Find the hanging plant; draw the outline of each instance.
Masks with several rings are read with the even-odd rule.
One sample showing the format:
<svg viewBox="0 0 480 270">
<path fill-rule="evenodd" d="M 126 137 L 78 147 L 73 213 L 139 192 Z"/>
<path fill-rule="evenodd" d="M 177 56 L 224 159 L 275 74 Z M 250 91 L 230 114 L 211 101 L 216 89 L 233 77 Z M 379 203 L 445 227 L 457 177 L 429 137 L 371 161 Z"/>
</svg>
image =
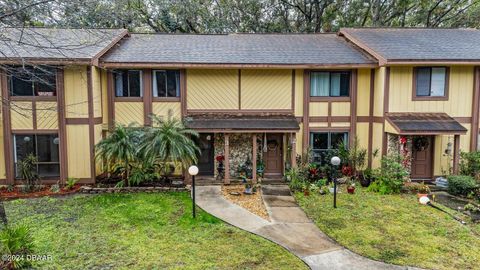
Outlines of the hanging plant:
<svg viewBox="0 0 480 270">
<path fill-rule="evenodd" d="M 419 136 L 421 137 L 415 137 L 413 141 L 413 145 L 414 145 L 416 151 L 423 151 L 429 147 L 429 142 L 428 138 L 424 136 Z"/>
</svg>

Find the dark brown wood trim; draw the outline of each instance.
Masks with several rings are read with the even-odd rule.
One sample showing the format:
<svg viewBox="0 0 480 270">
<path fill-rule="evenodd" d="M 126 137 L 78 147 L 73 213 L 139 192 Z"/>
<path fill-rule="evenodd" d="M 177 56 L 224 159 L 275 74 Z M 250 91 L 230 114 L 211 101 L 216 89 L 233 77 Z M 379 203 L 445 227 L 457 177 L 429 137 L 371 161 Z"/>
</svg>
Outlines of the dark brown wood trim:
<svg viewBox="0 0 480 270">
<path fill-rule="evenodd" d="M 385 117 L 389 110 L 389 96 L 390 76 L 390 67 L 386 67 L 385 73 L 384 84 L 384 96 L 383 105 L 384 109 L 383 112 L 383 116 Z M 383 121 L 382 136 L 382 156 L 386 155 L 387 154 L 388 142 L 387 143 L 388 138 L 386 133 L 385 130 L 385 124 Z"/>
<path fill-rule="evenodd" d="M 472 117 L 453 117 L 453 119 L 460 123 L 463 123 L 468 124 L 472 123 Z"/>
<path fill-rule="evenodd" d="M 181 98 L 179 97 L 153 97 L 153 102 L 181 102 Z"/>
<path fill-rule="evenodd" d="M 57 101 L 57 97 L 55 96 L 11 96 L 10 99 L 12 101 Z M 58 93 L 58 88 L 57 91 Z"/>
<path fill-rule="evenodd" d="M 153 93 L 152 78 L 153 74 L 151 69 L 146 69 L 142 71 L 143 77 L 143 93 L 144 121 L 144 125 L 149 126 L 151 125 L 151 120 L 150 116 L 152 113 L 153 108 L 152 107 Z"/>
<path fill-rule="evenodd" d="M 479 128 L 480 100 L 480 67 L 476 66 L 478 67 L 474 67 L 474 80 L 472 100 L 472 106 L 471 129 L 471 134 L 470 151 L 477 151 L 478 138 L 479 132 L 478 133 Z"/>
<path fill-rule="evenodd" d="M 95 144 L 94 121 L 94 113 L 93 94 L 92 71 L 91 73 L 92 67 L 90 66 L 88 67 L 87 68 L 87 85 L 88 109 L 89 131 L 90 154 L 90 158 L 91 176 L 92 180 L 95 181 L 95 174 L 96 169 L 95 158 Z"/>
<path fill-rule="evenodd" d="M 114 100 L 116 102 L 143 102 L 143 97 L 115 97 Z"/>
<path fill-rule="evenodd" d="M 65 118 L 67 126 L 68 125 L 87 125 L 90 123 L 90 119 L 88 118 Z M 95 117 L 97 118 L 93 118 L 93 122 L 95 126 L 96 125 L 102 124 L 102 117 Z"/>
<path fill-rule="evenodd" d="M 241 110 L 242 109 L 241 96 L 241 69 L 238 69 L 238 110 Z"/>
<path fill-rule="evenodd" d="M 449 90 L 450 72 L 450 68 L 447 66 L 432 66 L 435 67 L 441 67 L 446 69 L 445 74 L 445 91 L 444 96 L 438 96 L 430 97 L 432 96 L 420 97 L 416 96 L 416 79 L 417 71 L 419 67 L 413 67 L 412 74 L 412 101 L 448 101 L 449 99 Z"/>
<path fill-rule="evenodd" d="M 181 113 L 182 119 L 187 113 L 187 72 L 185 69 L 181 69 L 180 72 L 180 93 L 181 109 Z"/>
<path fill-rule="evenodd" d="M 458 174 L 459 163 L 460 155 L 460 135 L 455 135 L 454 138 L 454 142 L 453 161 L 453 174 Z"/>
<path fill-rule="evenodd" d="M 55 129 L 39 129 L 35 130 L 31 129 L 20 129 L 12 129 L 12 134 L 50 134 L 59 134 L 59 130 Z"/>
<path fill-rule="evenodd" d="M 350 130 L 350 128 L 348 127 L 311 127 L 310 130 L 310 132 L 349 132 Z"/>
<path fill-rule="evenodd" d="M 309 117 L 309 122 L 328 122 L 332 123 L 345 122 L 350 122 L 351 120 L 351 116 L 315 116 L 313 117 Z"/>
<path fill-rule="evenodd" d="M 107 109 L 108 115 L 108 124 L 109 130 L 113 130 L 115 123 L 115 103 L 114 99 L 115 95 L 114 90 L 113 75 L 111 71 L 107 71 L 107 101 L 108 105 Z"/>
<path fill-rule="evenodd" d="M 374 116 L 373 118 L 373 122 L 376 123 L 384 123 L 385 118 L 382 116 Z"/>
<path fill-rule="evenodd" d="M 37 128 L 37 109 L 36 102 L 34 99 L 32 102 L 32 119 L 33 129 L 36 130 Z"/>
<path fill-rule="evenodd" d="M 369 124 L 368 129 L 368 143 L 367 154 L 368 152 L 367 164 L 368 168 L 372 168 L 373 154 L 373 133 L 374 111 L 374 104 L 375 82 L 375 69 L 372 68 L 370 71 L 370 75 L 369 104 L 369 118 L 368 120 Z M 357 120 L 360 121 L 360 120 L 358 118 L 357 116 Z"/>
<path fill-rule="evenodd" d="M 227 129 L 210 129 L 207 128 L 203 129 L 195 129 L 197 132 L 202 133 L 253 133 L 286 133 L 297 132 L 300 131 L 295 129 L 291 130 L 285 129 L 280 130 L 270 129 L 252 129 L 254 130 L 248 129 L 241 129 L 237 130 Z"/>
<path fill-rule="evenodd" d="M 356 119 L 357 123 L 363 123 L 361 122 L 366 123 L 364 122 L 369 123 L 371 121 L 371 117 L 369 116 L 357 116 Z"/>
<path fill-rule="evenodd" d="M 116 62 L 104 62 L 99 65 L 105 68 L 134 68 L 138 69 L 145 68 L 204 68 L 231 68 L 235 69 L 242 68 L 262 68 L 285 69 L 293 69 L 291 68 L 300 69 L 340 69 L 363 68 L 372 68 L 378 66 L 376 63 L 364 64 L 292 64 L 271 64 L 267 63 L 263 64 L 226 64 L 216 63 L 210 64 L 188 63 L 159 63 L 137 62 L 132 62 L 128 63 L 124 62 L 120 63 Z"/>
<path fill-rule="evenodd" d="M 304 98 L 303 109 L 303 132 L 302 137 L 303 135 L 302 142 L 302 154 L 306 154 L 306 150 L 308 149 L 309 141 L 309 118 L 310 96 L 310 71 L 308 70 L 304 70 L 304 85 L 303 94 Z"/>
<path fill-rule="evenodd" d="M 294 69 L 292 69 L 292 88 L 291 93 L 292 91 L 291 100 L 291 108 L 294 113 L 295 113 L 295 90 L 296 70 Z"/>
<path fill-rule="evenodd" d="M 357 81 L 357 70 L 352 70 L 351 72 L 350 85 L 350 95 L 351 99 L 350 108 L 350 117 L 349 121 L 351 122 L 350 125 L 350 132 L 349 137 L 350 145 L 353 145 L 354 142 L 356 137 L 356 133 L 357 127 L 356 128 L 357 121 L 356 123 L 357 117 L 356 118 L 357 112 L 357 88 L 358 90 Z"/>
<path fill-rule="evenodd" d="M 327 121 L 328 123 L 328 127 L 332 126 L 331 125 L 332 119 L 331 121 L 332 115 L 332 102 L 328 102 L 328 111 L 327 115 L 328 119 Z"/>
<path fill-rule="evenodd" d="M 2 99 L 2 111 L 3 129 L 4 149 L 5 163 L 6 179 L 8 184 L 14 184 L 14 177 L 13 154 L 13 146 L 11 128 L 11 121 L 10 102 L 8 82 L 8 78 L 6 72 L 2 68 L 1 73 Z"/>
<path fill-rule="evenodd" d="M 234 109 L 230 110 L 218 109 L 219 110 L 213 109 L 207 109 L 203 110 L 188 110 L 187 113 L 190 114 L 195 114 L 216 113 L 229 113 L 250 114 L 289 114 L 293 112 L 289 109 L 266 110 L 253 109 L 243 110 Z"/>
<path fill-rule="evenodd" d="M 57 95 L 58 117 L 58 134 L 60 142 L 59 144 L 60 166 L 60 183 L 65 185 L 65 181 L 68 176 L 68 164 L 67 145 L 66 122 L 66 111 L 65 100 L 64 77 L 64 69 L 57 69 L 57 82 L 56 80 L 57 87 Z"/>
<path fill-rule="evenodd" d="M 348 97 L 310 97 L 311 102 L 349 102 L 351 101 L 351 97 L 350 96 Z"/>
</svg>

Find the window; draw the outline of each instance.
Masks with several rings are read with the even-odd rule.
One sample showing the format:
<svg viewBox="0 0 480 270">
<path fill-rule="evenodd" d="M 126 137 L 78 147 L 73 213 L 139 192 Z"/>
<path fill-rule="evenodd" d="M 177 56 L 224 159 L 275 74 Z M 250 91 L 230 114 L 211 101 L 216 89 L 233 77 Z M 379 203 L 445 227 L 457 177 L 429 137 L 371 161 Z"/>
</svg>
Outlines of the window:
<svg viewBox="0 0 480 270">
<path fill-rule="evenodd" d="M 327 159 L 329 153 L 333 150 L 338 149 L 339 145 L 343 142 L 348 144 L 348 132 L 311 132 L 310 135 L 310 147 L 312 148 L 313 160 L 314 162 L 322 164 L 329 161 Z"/>
<path fill-rule="evenodd" d="M 143 89 L 142 80 L 142 72 L 138 70 L 118 70 L 114 72 L 115 82 L 115 92 L 117 97 L 139 97 L 143 96 L 143 92 L 142 87 Z"/>
<path fill-rule="evenodd" d="M 415 93 L 417 97 L 445 97 L 447 69 L 444 67 L 420 67 L 415 69 L 415 75 L 416 73 L 415 82 Z"/>
<path fill-rule="evenodd" d="M 310 78 L 311 76 L 311 91 L 310 93 L 312 97 L 348 97 L 350 88 L 350 72 L 346 71 L 339 71 L 337 72 L 312 72 Z"/>
<path fill-rule="evenodd" d="M 157 70 L 153 72 L 153 97 L 180 97 L 180 76 L 179 71 L 175 70 Z"/>
<path fill-rule="evenodd" d="M 36 167 L 36 171 L 41 178 L 48 178 L 50 179 L 59 177 L 59 146 L 58 148 L 59 141 L 58 136 L 54 134 L 37 135 L 33 134 L 23 135 L 16 134 L 13 139 L 14 141 L 14 159 L 16 178 L 21 178 L 20 167 L 19 169 L 18 163 L 30 154 L 32 154 L 36 156 L 38 160 Z"/>
<path fill-rule="evenodd" d="M 9 77 L 10 87 L 10 96 L 56 96 L 56 68 L 37 66 L 39 67 L 16 67 L 12 68 L 12 73 Z"/>
</svg>

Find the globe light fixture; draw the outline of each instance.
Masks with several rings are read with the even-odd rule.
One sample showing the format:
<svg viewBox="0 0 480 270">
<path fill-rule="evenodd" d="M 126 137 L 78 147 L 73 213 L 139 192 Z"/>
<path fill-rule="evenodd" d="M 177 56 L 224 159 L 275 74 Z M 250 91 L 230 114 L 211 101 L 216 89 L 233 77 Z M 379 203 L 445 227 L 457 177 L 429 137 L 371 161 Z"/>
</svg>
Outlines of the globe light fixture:
<svg viewBox="0 0 480 270">
<path fill-rule="evenodd" d="M 428 196 L 423 196 L 419 198 L 419 200 L 420 204 L 425 205 L 429 204 L 430 202 L 430 198 L 429 200 Z"/>
<path fill-rule="evenodd" d="M 332 180 L 334 184 L 334 208 L 337 208 L 336 204 L 337 186 L 336 174 L 338 169 L 337 167 L 340 165 L 341 161 L 341 159 L 337 156 L 333 156 L 331 159 L 331 164 L 333 165 L 332 176 Z"/>
<path fill-rule="evenodd" d="M 193 165 L 189 167 L 188 172 L 192 177 L 192 212 L 193 218 L 196 218 L 196 214 L 195 193 L 195 177 L 199 172 L 199 168 L 195 165 Z"/>
</svg>

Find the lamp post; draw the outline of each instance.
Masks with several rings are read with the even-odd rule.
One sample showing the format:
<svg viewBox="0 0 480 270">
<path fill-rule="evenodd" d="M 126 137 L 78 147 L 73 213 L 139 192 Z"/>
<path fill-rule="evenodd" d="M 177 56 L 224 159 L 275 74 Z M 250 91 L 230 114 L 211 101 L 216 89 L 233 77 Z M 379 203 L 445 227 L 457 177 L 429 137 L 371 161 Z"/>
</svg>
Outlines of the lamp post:
<svg viewBox="0 0 480 270">
<path fill-rule="evenodd" d="M 188 172 L 192 177 L 192 212 L 193 218 L 196 218 L 195 203 L 195 176 L 198 174 L 199 170 L 197 166 L 193 165 L 189 167 Z"/>
<path fill-rule="evenodd" d="M 334 208 L 337 208 L 336 203 L 337 186 L 336 173 L 337 168 L 340 164 L 341 163 L 341 159 L 337 156 L 335 156 L 331 158 L 331 164 L 332 164 L 334 169 L 333 174 L 332 181 L 333 179 L 334 185 Z"/>
</svg>

